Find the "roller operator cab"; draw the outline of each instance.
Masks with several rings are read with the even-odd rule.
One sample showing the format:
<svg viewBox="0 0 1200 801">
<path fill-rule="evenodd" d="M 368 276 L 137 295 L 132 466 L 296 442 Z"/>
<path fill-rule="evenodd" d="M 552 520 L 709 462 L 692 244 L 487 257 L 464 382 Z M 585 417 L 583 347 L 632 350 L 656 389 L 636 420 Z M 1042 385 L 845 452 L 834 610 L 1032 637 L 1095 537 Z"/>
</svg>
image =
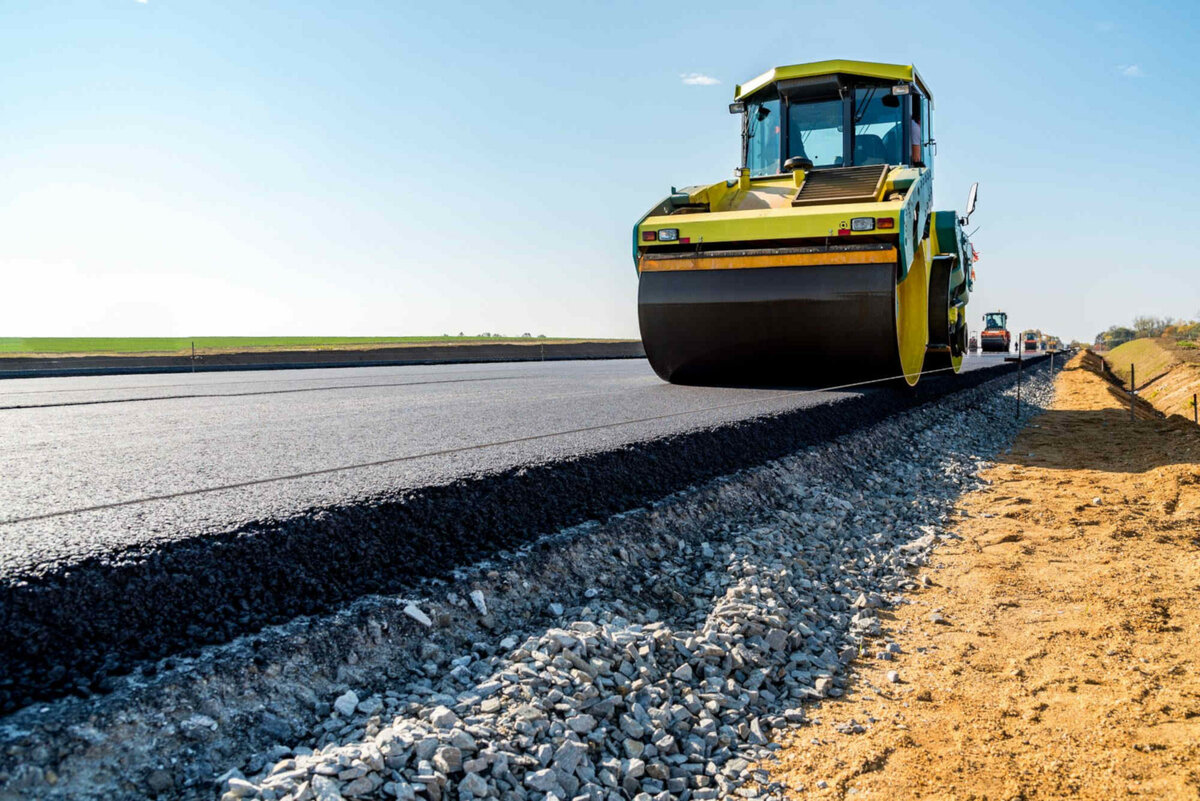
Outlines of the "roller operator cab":
<svg viewBox="0 0 1200 801">
<path fill-rule="evenodd" d="M 736 383 L 825 385 L 896 377 L 915 385 L 924 371 L 959 371 L 967 344 L 966 304 L 973 286 L 975 253 L 963 229 L 975 205 L 976 187 L 972 187 L 965 215 L 933 209 L 933 96 L 914 67 L 840 60 L 776 68 L 736 88 L 730 111 L 741 117 L 741 165 L 731 180 L 673 190 L 634 225 L 633 254 L 639 277 L 639 323 L 649 362 L 663 379 L 679 383 Z"/>
</svg>

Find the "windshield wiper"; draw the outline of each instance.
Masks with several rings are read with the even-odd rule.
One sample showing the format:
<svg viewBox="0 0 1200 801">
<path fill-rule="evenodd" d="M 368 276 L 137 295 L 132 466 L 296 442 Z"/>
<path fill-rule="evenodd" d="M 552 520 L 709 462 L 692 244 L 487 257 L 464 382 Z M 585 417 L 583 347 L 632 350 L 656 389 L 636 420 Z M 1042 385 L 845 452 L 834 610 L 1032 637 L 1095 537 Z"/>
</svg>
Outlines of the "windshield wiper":
<svg viewBox="0 0 1200 801">
<path fill-rule="evenodd" d="M 868 91 L 865 101 L 861 104 L 861 108 L 857 109 L 857 113 L 853 123 L 857 126 L 861 123 L 878 87 L 871 87 Z"/>
</svg>

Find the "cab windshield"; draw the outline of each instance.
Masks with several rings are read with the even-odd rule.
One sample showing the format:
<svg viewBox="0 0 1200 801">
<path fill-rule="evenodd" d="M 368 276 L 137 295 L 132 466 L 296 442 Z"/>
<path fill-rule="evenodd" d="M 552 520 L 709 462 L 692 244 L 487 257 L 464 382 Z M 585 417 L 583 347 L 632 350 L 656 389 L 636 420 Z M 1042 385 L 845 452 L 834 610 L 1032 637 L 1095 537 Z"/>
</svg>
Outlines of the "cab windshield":
<svg viewBox="0 0 1200 801">
<path fill-rule="evenodd" d="M 815 168 L 873 165 L 899 165 L 913 163 L 912 154 L 905 146 L 909 116 L 905 109 L 911 101 L 894 93 L 891 85 L 859 86 L 840 88 L 841 95 L 822 94 L 815 97 L 788 95 L 781 98 L 775 88 L 765 89 L 757 99 L 745 102 L 744 141 L 745 165 L 752 177 L 780 175 L 788 159 L 797 157 L 809 160 Z M 928 123 L 926 119 L 923 135 L 928 137 Z M 925 100 L 920 98 L 921 108 L 925 108 Z"/>
<path fill-rule="evenodd" d="M 1005 320 L 1001 315 L 989 313 L 985 315 L 985 327 L 989 329 L 996 328 L 1004 328 L 1005 324 Z"/>
<path fill-rule="evenodd" d="M 843 102 L 839 97 L 833 99 L 790 103 L 788 109 L 788 157 L 803 157 L 809 159 L 815 167 L 841 166 L 844 162 L 843 143 Z"/>
</svg>

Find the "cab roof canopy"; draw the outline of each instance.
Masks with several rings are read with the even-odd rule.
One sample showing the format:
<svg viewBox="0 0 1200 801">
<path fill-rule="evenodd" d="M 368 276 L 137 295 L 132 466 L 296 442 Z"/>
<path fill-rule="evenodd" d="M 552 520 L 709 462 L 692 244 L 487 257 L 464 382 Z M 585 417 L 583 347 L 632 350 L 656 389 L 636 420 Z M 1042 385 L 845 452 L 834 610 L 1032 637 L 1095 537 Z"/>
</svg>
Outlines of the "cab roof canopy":
<svg viewBox="0 0 1200 801">
<path fill-rule="evenodd" d="M 743 100 L 763 88 L 784 81 L 838 75 L 855 76 L 899 83 L 914 83 L 932 104 L 933 98 L 931 93 L 914 66 L 847 60 L 827 60 L 818 62 L 774 68 L 744 84 L 735 87 L 735 100 Z"/>
</svg>

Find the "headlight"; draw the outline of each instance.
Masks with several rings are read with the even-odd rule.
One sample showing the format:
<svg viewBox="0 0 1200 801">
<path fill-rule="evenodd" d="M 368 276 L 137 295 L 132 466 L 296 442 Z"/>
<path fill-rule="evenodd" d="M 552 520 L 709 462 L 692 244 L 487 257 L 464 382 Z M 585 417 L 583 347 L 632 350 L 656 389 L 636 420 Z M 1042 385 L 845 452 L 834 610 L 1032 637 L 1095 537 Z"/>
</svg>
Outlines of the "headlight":
<svg viewBox="0 0 1200 801">
<path fill-rule="evenodd" d="M 851 231 L 870 231 L 875 229 L 875 218 L 871 217 L 860 217 L 851 219 Z"/>
<path fill-rule="evenodd" d="M 679 230 L 671 228 L 673 229 L 658 229 L 658 241 L 663 242 L 673 242 L 678 240 Z"/>
</svg>

